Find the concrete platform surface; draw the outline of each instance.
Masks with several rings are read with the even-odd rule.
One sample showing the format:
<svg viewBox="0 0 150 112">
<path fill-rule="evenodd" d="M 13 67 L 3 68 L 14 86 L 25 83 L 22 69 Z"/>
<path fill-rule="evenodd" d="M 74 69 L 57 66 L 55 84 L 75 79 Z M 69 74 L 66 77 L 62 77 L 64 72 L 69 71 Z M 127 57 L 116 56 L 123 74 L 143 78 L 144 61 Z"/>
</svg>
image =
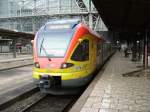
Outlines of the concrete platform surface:
<svg viewBox="0 0 150 112">
<path fill-rule="evenodd" d="M 17 87 L 21 86 L 25 84 L 29 84 L 28 83 L 32 82 L 32 66 L 24 66 L 26 67 L 22 67 L 8 70 L 2 71 L 0 71 L 0 95 L 8 91 L 10 91 L 15 88 L 19 88 Z"/>
<path fill-rule="evenodd" d="M 4 70 L 8 69 L 22 66 L 31 65 L 33 64 L 33 57 L 29 56 L 31 57 L 24 57 L 20 58 L 22 57 L 18 58 L 5 58 L 2 60 L 0 60 L 0 70 Z"/>
<path fill-rule="evenodd" d="M 100 73 L 95 77 L 98 79 L 94 79 L 95 81 L 95 85 L 90 87 L 90 89 L 92 88 L 91 92 L 87 89 L 78 101 L 73 107 L 70 111 L 71 112 L 79 111 L 82 112 L 150 112 L 150 69 L 144 70 L 140 70 L 141 62 L 134 62 L 130 61 L 130 58 L 124 58 L 122 54 L 120 53 L 116 53 L 110 60 L 108 63 L 106 68 L 103 73 L 99 77 Z M 84 99 L 85 101 L 83 105 L 83 103 Z M 88 95 L 86 94 L 89 93 Z"/>
<path fill-rule="evenodd" d="M 16 58 L 13 57 L 13 53 L 0 53 L 0 61 L 3 60 L 11 59 L 15 59 L 24 58 L 33 57 L 33 55 L 31 54 L 24 54 L 18 53 L 16 54 Z"/>
<path fill-rule="evenodd" d="M 22 93 L 22 91 L 30 90 L 31 89 L 35 87 L 34 83 L 33 85 L 32 72 L 31 74 L 32 70 L 32 66 L 24 66 L 26 67 L 22 67 L 8 70 L 2 71 L 0 71 L 0 104 L 1 104 L 17 96 Z"/>
</svg>

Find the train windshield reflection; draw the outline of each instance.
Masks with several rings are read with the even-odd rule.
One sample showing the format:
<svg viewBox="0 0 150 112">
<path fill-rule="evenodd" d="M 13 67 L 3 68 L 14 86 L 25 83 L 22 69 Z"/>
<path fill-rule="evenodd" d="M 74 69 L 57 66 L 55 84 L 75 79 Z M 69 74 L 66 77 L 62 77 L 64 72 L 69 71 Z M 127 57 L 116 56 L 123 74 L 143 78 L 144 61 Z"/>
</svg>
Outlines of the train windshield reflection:
<svg viewBox="0 0 150 112">
<path fill-rule="evenodd" d="M 44 57 L 48 57 L 52 58 L 59 57 L 64 57 L 65 54 L 70 41 L 72 36 L 72 33 L 70 32 L 47 32 L 45 33 L 46 32 L 39 34 L 38 39 L 38 55 Z"/>
</svg>

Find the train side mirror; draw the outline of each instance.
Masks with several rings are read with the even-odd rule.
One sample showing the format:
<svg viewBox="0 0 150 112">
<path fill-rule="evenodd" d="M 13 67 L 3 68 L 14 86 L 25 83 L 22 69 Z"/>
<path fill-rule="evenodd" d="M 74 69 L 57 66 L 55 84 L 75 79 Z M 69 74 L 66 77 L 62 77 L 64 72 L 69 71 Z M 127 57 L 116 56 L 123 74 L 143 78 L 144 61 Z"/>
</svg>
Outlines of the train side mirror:
<svg viewBox="0 0 150 112">
<path fill-rule="evenodd" d="M 32 45 L 34 42 L 34 40 L 31 40 Z"/>
</svg>

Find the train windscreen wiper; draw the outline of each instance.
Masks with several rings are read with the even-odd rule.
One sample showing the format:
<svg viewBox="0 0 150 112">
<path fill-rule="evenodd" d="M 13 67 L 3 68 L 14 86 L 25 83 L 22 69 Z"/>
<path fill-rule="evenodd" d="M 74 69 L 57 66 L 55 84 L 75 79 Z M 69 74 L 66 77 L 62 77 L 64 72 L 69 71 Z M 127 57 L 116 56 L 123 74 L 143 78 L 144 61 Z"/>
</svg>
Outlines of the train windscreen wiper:
<svg viewBox="0 0 150 112">
<path fill-rule="evenodd" d="M 51 59 L 46 51 L 46 50 L 43 45 L 44 39 L 43 37 L 40 48 L 40 55 L 42 50 L 43 49 L 45 53 L 45 54 L 49 61 L 51 61 Z"/>
</svg>

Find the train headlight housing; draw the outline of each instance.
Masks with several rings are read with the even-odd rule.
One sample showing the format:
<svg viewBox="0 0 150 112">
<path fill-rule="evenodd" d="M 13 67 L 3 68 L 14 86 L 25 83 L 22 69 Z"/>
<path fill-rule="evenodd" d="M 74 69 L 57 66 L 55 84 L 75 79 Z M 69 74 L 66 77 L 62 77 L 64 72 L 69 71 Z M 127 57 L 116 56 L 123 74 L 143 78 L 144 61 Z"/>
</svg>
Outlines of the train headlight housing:
<svg viewBox="0 0 150 112">
<path fill-rule="evenodd" d="M 62 69 L 68 68 L 74 66 L 74 64 L 70 63 L 62 63 L 61 68 Z"/>
<path fill-rule="evenodd" d="M 36 68 L 40 68 L 40 66 L 38 62 L 35 62 L 34 65 Z"/>
</svg>

